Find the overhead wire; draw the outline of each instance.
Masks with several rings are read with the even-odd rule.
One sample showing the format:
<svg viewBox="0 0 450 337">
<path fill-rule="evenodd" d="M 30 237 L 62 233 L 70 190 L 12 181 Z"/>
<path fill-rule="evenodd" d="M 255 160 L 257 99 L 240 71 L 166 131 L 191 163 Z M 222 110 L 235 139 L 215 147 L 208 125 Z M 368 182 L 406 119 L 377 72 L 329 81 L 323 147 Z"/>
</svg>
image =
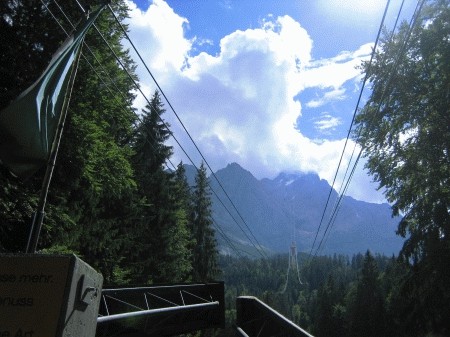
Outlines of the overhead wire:
<svg viewBox="0 0 450 337">
<path fill-rule="evenodd" d="M 404 41 L 402 47 L 398 53 L 395 62 L 392 64 L 387 83 L 383 90 L 380 101 L 377 106 L 377 112 L 381 109 L 382 102 L 387 89 L 389 86 L 399 62 L 399 61 L 407 46 L 411 34 L 416 24 L 418 18 L 426 0 L 422 0 L 418 1 L 413 15 L 409 23 L 409 27 Z M 336 206 L 333 210 L 326 228 L 314 256 L 315 258 L 323 248 L 329 236 L 330 231 L 334 224 L 344 196 L 347 190 L 363 152 L 363 148 L 360 148 L 358 155 L 354 163 L 349 177 L 345 183 L 344 189 L 342 193 L 340 193 Z M 392 39 L 394 35 L 398 22 L 404 3 L 402 0 L 395 23 L 390 35 L 390 39 Z M 361 128 L 357 136 L 358 138 L 361 133 Z M 358 111 L 359 101 L 355 111 Z M 354 150 L 355 152 L 356 144 L 355 142 Z M 369 69 L 371 64 L 369 63 Z"/>
<path fill-rule="evenodd" d="M 95 60 L 101 69 L 104 75 L 108 78 L 109 82 L 105 82 L 105 81 L 97 70 L 86 57 L 82 51 L 83 58 L 90 68 L 96 75 L 99 80 L 100 80 L 112 97 L 125 112 L 128 112 L 126 108 L 122 106 L 122 102 L 119 101 L 116 95 L 115 96 L 110 87 L 111 83 L 114 87 L 116 92 L 126 101 L 129 99 L 117 86 L 115 82 L 112 79 L 109 73 L 103 66 L 103 65 L 93 52 L 87 43 L 83 40 L 83 46 L 88 50 L 90 54 Z M 54 14 L 45 2 L 41 0 L 41 2 L 46 8 L 52 17 L 58 24 L 68 37 L 69 34 L 60 23 Z M 71 21 L 56 0 L 51 1 L 56 5 L 66 20 L 71 25 L 72 29 L 75 29 L 75 25 Z M 141 123 L 143 126 L 143 120 L 139 114 L 133 113 L 136 117 Z M 176 170 L 176 167 L 170 159 L 171 158 L 167 158 L 173 169 Z M 145 139 L 147 143 L 154 148 L 154 145 L 150 143 L 148 139 Z M 151 135 L 154 141 L 153 135 Z"/>
<path fill-rule="evenodd" d="M 225 234 L 223 230 L 217 223 L 213 218 L 213 224 L 216 229 L 223 238 L 227 243 L 232 250 L 236 253 L 238 257 L 242 259 L 243 257 L 243 256 L 232 242 L 230 238 Z"/>
<path fill-rule="evenodd" d="M 310 252 L 310 256 L 313 249 L 319 232 L 320 232 L 320 228 L 322 224 L 323 220 L 329 201 L 338 172 L 339 168 L 341 164 L 342 160 L 349 137 L 353 123 L 354 123 L 355 116 L 356 114 L 357 109 L 356 107 L 352 120 L 347 137 L 346 141 L 344 145 L 344 149 L 341 156 L 338 166 L 338 170 L 336 172 L 330 192 L 328 196 L 327 202 L 325 208 L 323 215 L 322 213 L 322 218 L 320 222 L 318 230 L 315 237 L 313 245 Z M 250 233 L 257 243 L 260 249 L 262 249 L 262 248 L 258 241 L 252 232 L 232 201 L 229 197 L 228 193 L 224 190 L 222 185 L 219 180 L 214 173 L 206 160 L 203 155 L 200 151 L 198 147 L 193 140 L 189 133 L 188 134 L 189 138 L 190 138 L 204 160 L 206 164 L 211 171 L 214 177 L 233 206 L 239 215 L 239 216 L 246 226 Z M 154 80 L 161 92 L 164 98 L 165 98 L 172 110 L 176 115 L 186 132 L 188 132 L 181 120 L 179 118 L 172 106 L 165 95 L 162 91 L 158 84 L 157 83 L 155 78 Z M 192 163 L 193 163 L 189 156 L 187 154 L 176 139 L 173 134 L 172 132 L 171 134 L 177 143 L 191 162 Z M 359 99 L 358 97 L 358 102 L 357 107 L 358 107 L 360 99 L 361 99 L 362 92 L 364 88 L 364 83 L 362 88 L 361 90 Z M 345 186 L 344 191 L 346 191 L 351 178 L 350 178 Z M 324 233 L 324 238 L 328 230 L 329 226 L 328 225 Z M 318 250 L 321 246 L 323 241 L 323 237 L 318 247 Z M 359 155 L 358 158 L 355 163 L 355 164 L 354 169 L 355 168 L 357 163 L 359 159 Z M 349 176 L 352 177 L 354 172 L 353 168 L 351 175 Z M 115 14 L 114 13 L 111 8 L 112 7 L 109 7 L 113 14 Z M 100 34 L 102 34 L 98 31 L 97 27 L 95 27 Z M 131 44 L 132 43 L 130 39 L 128 38 Z M 347 170 L 346 173 L 347 175 L 348 168 L 347 166 Z M 376 48 L 376 44 L 374 49 L 375 50 Z M 365 83 L 366 78 L 363 82 Z M 141 94 L 143 94 L 142 92 L 141 90 Z M 146 98 L 144 94 L 144 98 Z M 174 166 L 172 162 L 172 166 Z M 122 68 L 126 69 L 125 67 Z M 334 211 L 333 214 L 335 214 Z M 257 248 L 256 245 L 255 248 Z M 389 0 L 388 3 L 389 5 Z M 371 60 L 372 62 L 372 57 Z M 148 98 L 147 101 L 148 103 Z M 342 189 L 342 184 L 341 187 Z"/>
<path fill-rule="evenodd" d="M 117 55 L 99 30 L 94 23 L 93 27 L 102 39 L 114 56 L 121 66 L 125 71 L 137 89 L 145 99 L 149 106 L 151 106 L 150 102 L 136 81 L 131 75 L 120 59 Z M 235 222 L 247 238 L 263 258 L 268 258 L 258 241 L 257 243 L 260 248 L 256 247 L 252 240 L 235 219 L 231 214 L 215 191 L 215 190 L 210 187 L 211 191 L 214 193 L 220 202 L 226 209 Z M 166 122 L 159 116 L 160 119 L 172 137 L 178 145 L 188 159 L 198 172 L 199 169 L 170 129 Z M 123 26 L 120 22 L 110 6 L 108 5 L 109 9 L 114 15 L 115 20 L 118 22 L 123 32 L 131 44 L 132 42 Z M 169 105 L 175 113 L 173 106 L 170 103 L 159 85 L 157 85 L 161 93 L 166 100 Z M 239 215 L 240 214 L 233 202 L 231 200 L 221 184 L 220 185 Z M 77 3 L 82 11 L 85 12 L 83 6 L 76 0 Z M 211 171 L 211 169 L 209 165 L 203 155 L 200 153 L 205 162 Z M 149 72 L 150 71 L 140 55 L 139 53 L 140 58 Z M 246 226 L 253 237 L 254 236 L 247 224 Z M 195 145 L 198 151 L 200 151 L 196 144 Z M 152 74 L 152 77 L 157 84 L 156 79 L 155 80 Z M 213 176 L 217 178 L 213 172 Z M 138 53 L 137 49 L 134 50 Z"/>
<path fill-rule="evenodd" d="M 365 84 L 368 78 L 368 72 L 366 72 L 362 84 L 357 101 L 356 106 L 353 113 L 351 122 L 348 131 L 344 145 L 332 183 L 327 198 L 322 214 L 309 255 L 311 257 L 312 253 L 326 213 L 338 174 L 346 149 L 351 133 L 352 129 L 356 116 L 358 107 L 360 103 L 365 86 Z M 390 4 L 390 0 L 388 0 L 385 8 L 380 26 L 377 35 L 373 49 L 371 55 L 369 63 L 369 68 L 375 55 L 376 49 L 381 33 L 384 21 Z"/>
<path fill-rule="evenodd" d="M 126 102 L 128 99 L 118 87 L 112 79 L 108 71 L 106 70 L 85 41 L 83 41 L 83 45 L 90 53 L 90 54 L 95 60 L 109 80 L 107 84 L 100 74 L 91 63 L 83 53 L 82 54 L 84 60 L 102 83 L 115 101 L 118 105 L 122 107 L 123 111 L 128 112 L 128 110 L 124 107 L 122 105 L 122 102 L 119 101 L 117 97 L 112 91 L 109 84 L 113 84 L 116 91 Z M 45 2 L 41 0 L 41 2 L 46 8 L 52 17 L 57 23 L 67 36 L 69 36 L 69 34 L 66 30 L 61 24 L 54 14 Z M 51 1 L 56 5 L 66 20 L 71 25 L 72 29 L 75 29 L 75 26 L 58 3 L 56 0 Z M 143 124 L 142 118 L 138 114 L 134 113 L 137 119 Z M 176 169 L 175 165 L 170 161 L 170 158 L 167 158 L 175 171 Z M 146 139 L 147 143 L 151 146 L 154 147 L 150 142 Z"/>
<path fill-rule="evenodd" d="M 117 87 L 112 80 L 109 74 L 87 44 L 84 41 L 83 45 L 86 47 L 102 69 L 105 75 L 110 79 L 110 83 L 113 83 L 117 93 L 118 93 L 126 100 L 128 99 Z M 115 100 L 119 103 L 118 99 L 114 94 L 109 86 L 95 68 L 88 60 L 85 55 L 82 55 L 84 59 L 99 79 L 105 86 L 105 87 Z M 224 239 L 225 241 L 236 254 L 237 256 L 242 257 L 238 249 L 232 244 L 230 240 L 219 226 L 215 222 L 215 227 L 218 229 L 219 233 Z M 61 24 L 54 14 L 45 2 L 41 0 L 41 2 L 46 8 L 49 13 L 55 21 L 57 23 L 67 36 L 69 36 L 69 34 L 65 28 Z M 66 20 L 72 27 L 72 29 L 75 29 L 75 25 L 71 21 L 66 14 L 59 4 L 54 0 L 53 1 L 63 15 Z M 176 170 L 176 167 L 170 159 L 171 158 L 167 158 L 168 162 L 170 163 L 174 170 Z M 135 114 L 138 120 L 142 121 L 141 117 L 137 114 Z M 154 146 L 150 142 L 149 145 Z M 116 54 L 116 58 L 118 58 Z"/>
<path fill-rule="evenodd" d="M 353 176 L 355 171 L 362 152 L 360 151 L 353 167 L 350 174 L 348 179 L 342 192 L 339 196 L 337 203 L 333 210 L 328 223 L 323 234 L 322 238 L 319 243 L 313 258 L 315 258 L 321 251 L 325 245 L 325 243 L 329 236 L 331 232 L 331 228 L 333 227 L 342 204 L 343 198 L 348 189 L 351 180 Z"/>
<path fill-rule="evenodd" d="M 268 258 L 268 257 L 261 245 L 255 236 L 247 223 L 241 214 L 218 178 L 212 169 L 209 163 L 201 151 L 181 119 L 173 106 L 164 92 L 156 79 L 139 52 L 129 36 L 127 32 L 123 26 L 110 6 L 108 5 L 109 8 L 114 17 L 116 22 L 121 28 L 125 36 L 138 56 L 148 73 L 151 77 L 172 111 L 176 117 L 183 129 L 199 154 L 207 166 L 211 173 L 211 174 L 219 185 L 221 189 L 237 214 L 258 246 L 258 249 L 263 257 Z M 185 154 L 187 153 L 183 151 Z M 189 159 L 191 162 L 193 161 Z"/>
<path fill-rule="evenodd" d="M 114 86 L 115 92 L 121 96 L 126 103 L 130 98 L 128 97 L 117 87 L 116 82 L 112 78 L 109 73 L 86 42 L 83 40 L 83 48 L 81 51 L 81 55 L 83 59 L 88 65 L 90 69 L 94 72 L 97 77 L 117 104 L 124 111 L 128 113 L 128 110 L 113 92 L 110 86 L 111 84 Z M 96 62 L 101 69 L 103 74 L 107 77 L 108 81 L 107 83 L 89 60 L 83 51 L 83 49 L 87 49 L 91 57 L 93 57 Z M 41 0 L 41 2 L 45 7 L 52 17 L 57 23 L 67 36 L 69 36 L 69 34 L 66 30 L 61 24 L 52 11 L 45 2 Z M 72 28 L 73 30 L 76 28 L 70 19 L 63 10 L 56 0 L 51 1 L 56 5 L 58 9 Z M 137 119 L 142 122 L 141 118 L 138 114 L 134 113 Z"/>
<path fill-rule="evenodd" d="M 341 186 L 338 193 L 338 197 L 335 202 L 330 218 L 329 222 L 325 231 L 324 236 L 319 244 L 314 257 L 316 257 L 322 251 L 325 244 L 329 237 L 332 227 L 333 227 L 340 209 L 343 197 L 346 193 L 360 159 L 362 155 L 363 150 L 361 147 L 353 166 L 350 175 L 347 180 L 347 174 L 351 165 L 350 166 L 357 147 L 357 143 L 355 142 L 352 153 L 349 160 L 344 176 L 341 183 Z M 404 4 L 405 0 L 403 0 L 399 8 L 394 25 L 391 31 L 389 39 L 392 39 L 396 30 L 401 14 Z M 361 131 L 361 129 L 356 137 L 359 138 Z M 397 62 L 391 68 L 395 69 Z M 381 102 L 378 108 L 380 108 Z M 383 98 L 384 91 L 382 96 Z"/>
<path fill-rule="evenodd" d="M 348 172 L 350 167 L 357 148 L 357 143 L 355 142 L 350 158 L 348 161 L 347 167 L 346 169 L 339 188 L 338 195 L 346 194 L 343 191 Z M 389 39 L 392 39 L 399 21 L 405 1 L 406 0 L 402 0 L 401 4 L 398 11 L 394 25 L 391 31 L 391 33 Z M 333 209 L 337 207 L 338 205 L 339 198 L 337 198 L 333 207 Z M 359 133 L 357 137 L 359 137 L 360 133 Z M 355 161 L 358 162 L 359 160 Z"/>
</svg>

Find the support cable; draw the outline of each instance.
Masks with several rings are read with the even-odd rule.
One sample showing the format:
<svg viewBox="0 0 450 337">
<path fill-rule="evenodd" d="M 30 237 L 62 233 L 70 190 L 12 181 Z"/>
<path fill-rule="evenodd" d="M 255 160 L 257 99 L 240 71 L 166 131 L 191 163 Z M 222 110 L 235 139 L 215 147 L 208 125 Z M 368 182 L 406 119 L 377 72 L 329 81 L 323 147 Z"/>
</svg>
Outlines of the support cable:
<svg viewBox="0 0 450 337">
<path fill-rule="evenodd" d="M 425 0 L 422 0 L 417 3 L 414 13 L 409 23 L 409 27 L 404 41 L 402 47 L 398 53 L 396 60 L 392 66 L 390 74 L 386 86 L 384 87 L 380 101 L 377 107 L 377 112 L 380 111 L 386 91 L 390 84 L 401 57 L 405 51 L 410 37 L 425 2 Z M 348 189 L 351 180 L 353 176 L 363 151 L 363 149 L 361 148 L 356 159 L 349 177 L 345 184 L 343 192 L 340 195 L 331 216 L 322 238 L 314 256 L 315 258 L 319 253 L 319 251 L 323 250 L 324 245 L 334 224 L 341 205 L 342 200 L 344 195 Z M 393 38 L 404 2 L 403 0 L 393 29 L 390 36 L 390 40 Z M 362 130 L 360 130 L 357 136 L 359 138 Z M 356 143 L 353 150 L 352 157 L 356 147 Z"/>
<path fill-rule="evenodd" d="M 149 100 L 142 90 L 133 77 L 129 72 L 122 62 L 103 35 L 96 26 L 94 23 L 93 27 L 102 39 L 114 56 L 118 62 L 127 74 L 130 79 L 137 89 L 145 99 L 149 106 L 152 106 Z M 199 170 L 192 160 L 168 126 L 166 122 L 162 119 L 159 114 L 159 118 L 178 145 L 189 160 L 194 166 L 198 172 Z M 248 236 L 247 234 L 237 222 L 236 222 L 241 230 L 246 236 L 249 240 L 252 245 L 253 245 L 263 258 L 267 258 L 268 257 L 263 255 Z M 77 3 L 84 13 L 85 11 L 81 4 L 76 0 Z M 217 197 L 217 193 L 212 189 L 211 189 L 214 193 Z M 122 29 L 126 32 L 121 24 Z M 163 96 L 167 99 L 162 92 Z M 168 102 L 170 106 L 170 102 Z M 223 201 L 222 204 L 223 206 Z"/>
<path fill-rule="evenodd" d="M 214 219 L 211 220 L 213 220 L 213 224 L 216 229 L 223 238 L 227 243 L 232 250 L 236 253 L 239 258 L 241 258 L 243 257 L 234 245 L 226 235 Z"/>
<path fill-rule="evenodd" d="M 337 177 L 345 152 L 350 136 L 351 132 L 356 116 L 357 112 L 362 96 L 368 76 L 369 71 L 367 71 L 363 80 L 362 86 L 359 94 L 350 125 L 346 138 L 344 145 L 332 183 L 330 189 L 325 205 L 318 228 L 316 232 L 312 247 L 310 251 L 308 260 L 310 260 L 314 247 L 324 219 L 333 190 Z M 381 33 L 384 22 L 390 2 L 390 0 L 388 0 L 385 9 L 380 25 L 375 42 L 371 55 L 369 63 L 369 70 L 373 60 Z"/>
<path fill-rule="evenodd" d="M 108 82 L 113 83 L 117 93 L 119 93 L 125 100 L 129 100 L 117 87 L 114 82 L 111 78 L 109 74 L 95 55 L 87 44 L 83 41 L 83 46 L 87 47 L 87 48 L 90 53 L 95 59 L 103 71 L 110 81 Z M 83 53 L 82 55 L 83 58 L 94 72 L 99 79 L 105 86 L 105 87 L 115 100 L 121 105 L 121 103 L 114 94 L 109 86 L 95 68 L 89 61 Z M 242 257 L 242 256 L 223 231 L 216 223 L 216 228 L 220 230 L 220 233 L 230 247 L 238 256 Z M 68 37 L 69 34 L 56 17 L 45 2 L 41 0 L 41 2 L 46 8 L 52 17 Z M 53 1 L 65 18 L 74 29 L 75 27 L 59 4 L 55 0 Z M 167 158 L 167 161 L 170 163 L 174 170 L 176 170 L 176 167 L 170 159 L 171 158 Z M 138 120 L 142 123 L 141 117 L 137 114 L 135 114 Z M 148 144 L 153 147 L 153 145 L 146 139 Z M 192 161 L 190 160 L 197 170 L 198 172 L 198 169 Z M 119 62 L 120 62 L 117 55 L 114 55 Z M 122 68 L 126 71 L 126 68 L 121 64 Z M 108 46 L 111 51 L 113 52 L 112 48 Z M 141 92 L 145 99 L 146 99 L 145 95 Z"/>
<path fill-rule="evenodd" d="M 350 165 L 355 154 L 357 143 L 355 142 L 352 153 L 348 162 L 348 164 L 343 178 L 338 192 L 338 195 L 345 194 L 345 192 L 343 192 L 345 181 L 347 179 L 347 175 L 349 171 Z M 405 0 L 402 0 L 402 2 L 399 8 L 393 28 L 390 35 L 390 40 L 392 39 L 395 31 L 398 24 Z M 337 207 L 338 207 L 338 199 L 336 199 L 334 204 L 333 209 Z M 361 132 L 359 132 L 357 137 L 359 138 Z"/>
<path fill-rule="evenodd" d="M 334 208 L 321 240 L 315 253 L 314 256 L 315 258 L 319 253 L 319 251 L 323 250 L 324 245 L 328 237 L 335 222 L 341 206 L 342 204 L 343 198 L 345 194 L 348 189 L 350 182 L 353 176 L 355 171 L 362 152 L 360 151 L 357 157 L 345 186 L 343 191 L 341 195 L 339 196 L 338 201 L 335 208 Z"/>
<path fill-rule="evenodd" d="M 291 262 L 290 260 L 290 256 L 289 254 L 288 263 L 288 267 L 286 277 L 286 281 L 284 287 L 282 291 L 282 293 L 286 293 L 285 292 L 287 288 L 289 278 L 289 274 Z"/>
<path fill-rule="evenodd" d="M 238 215 L 251 235 L 261 251 L 260 253 L 263 257 L 268 258 L 267 254 L 266 254 L 261 245 L 238 210 L 234 203 L 231 199 L 209 164 L 192 137 L 186 127 L 170 102 L 162 89 L 145 62 L 126 31 L 123 26 L 118 19 L 111 7 L 112 6 L 108 6 L 116 21 L 116 22 L 120 27 L 136 53 L 157 87 L 163 96 L 190 140 L 196 149 L 211 172 L 212 175 L 215 179 Z"/>
<path fill-rule="evenodd" d="M 109 83 L 112 83 L 115 89 L 116 93 L 120 94 L 123 99 L 127 101 L 128 99 L 117 86 L 106 69 L 104 68 L 102 64 L 95 55 L 85 41 L 83 42 L 83 46 L 88 49 L 92 57 L 93 57 L 109 80 Z M 108 83 L 107 84 L 100 74 L 91 63 L 83 53 L 82 54 L 83 59 L 89 66 L 91 70 L 95 73 L 97 77 L 102 83 L 111 95 L 114 100 L 119 104 L 117 105 L 122 105 L 122 102 L 119 101 L 112 91 Z M 53 18 L 58 24 L 68 37 L 69 34 L 59 22 L 55 16 L 45 3 L 41 0 L 41 2 L 46 8 Z M 65 18 L 70 24 L 74 29 L 75 27 L 71 21 L 59 5 L 56 0 L 53 1 Z M 172 168 L 176 171 L 176 167 L 170 159 L 170 158 L 165 159 L 171 164 Z M 137 119 L 143 124 L 143 120 L 138 114 L 134 113 Z M 154 145 L 150 143 L 148 139 L 146 139 L 147 144 L 154 148 Z M 128 112 L 126 107 L 123 107 L 124 111 Z M 153 135 L 149 134 L 154 141 Z M 169 166 L 166 164 L 167 168 Z"/>
<path fill-rule="evenodd" d="M 97 58 L 95 54 L 85 41 L 83 43 L 83 47 L 89 51 L 89 53 L 94 59 L 100 67 L 102 71 L 106 76 L 109 81 L 114 87 L 117 93 L 122 96 L 125 101 L 129 100 L 117 86 L 115 82 L 111 77 L 108 72 L 103 66 L 99 59 Z M 84 54 L 82 51 L 83 60 L 87 62 L 91 69 L 95 72 L 97 76 L 108 89 L 110 93 L 112 93 L 109 86 L 99 74 L 98 72 Z M 53 13 L 45 2 L 41 0 L 41 2 L 67 36 L 69 36 L 69 34 L 64 28 Z M 57 7 L 66 20 L 70 25 L 75 30 L 75 26 L 73 23 L 61 7 L 56 0 L 53 0 L 53 2 Z M 121 102 L 116 99 L 116 102 L 121 103 Z"/>
</svg>

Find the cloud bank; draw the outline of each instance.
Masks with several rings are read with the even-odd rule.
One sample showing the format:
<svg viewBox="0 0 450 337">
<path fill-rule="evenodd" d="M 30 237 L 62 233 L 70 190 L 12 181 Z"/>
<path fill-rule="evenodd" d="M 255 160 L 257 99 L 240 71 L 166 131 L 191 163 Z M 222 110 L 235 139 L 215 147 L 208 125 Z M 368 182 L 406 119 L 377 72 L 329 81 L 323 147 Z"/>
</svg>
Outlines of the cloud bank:
<svg viewBox="0 0 450 337">
<path fill-rule="evenodd" d="M 220 40 L 220 51 L 215 56 L 202 51 L 193 56 L 193 50 L 201 50 L 201 44 L 206 42 L 201 36 L 190 40 L 185 38 L 185 31 L 189 26 L 188 19 L 181 17 L 162 0 L 154 0 L 146 11 L 139 10 L 133 2 L 129 2 L 130 12 L 129 26 L 130 36 L 192 137 L 214 170 L 222 168 L 234 161 L 251 171 L 257 178 L 271 177 L 284 170 L 298 170 L 306 172 L 314 172 L 331 183 L 346 139 L 329 140 L 325 135 L 350 117 L 352 112 L 348 111 L 346 116 L 337 116 L 321 109 L 326 103 L 344 100 L 347 96 L 349 88 L 354 88 L 360 80 L 360 71 L 355 67 L 370 54 L 370 45 L 363 45 L 358 50 L 343 52 L 330 59 L 312 60 L 313 41 L 301 24 L 288 16 L 274 17 L 268 16 L 258 28 L 234 31 Z M 360 167 L 348 193 L 356 198 L 371 201 L 380 201 L 380 195 L 376 193 L 367 176 Z M 166 103 L 167 112 L 163 117 L 171 124 L 174 135 L 194 162 L 199 165 L 201 159 L 180 124 Z M 315 127 L 323 133 L 322 139 L 311 139 L 301 133 L 297 125 L 302 123 L 302 106 L 316 108 Z M 143 67 L 138 63 L 137 73 L 149 98 L 156 87 Z M 322 96 L 303 102 L 297 98 L 307 88 L 319 88 L 325 92 Z M 174 142 L 175 161 L 190 162 Z M 355 144 L 350 140 L 344 158 L 344 167 Z M 140 97 L 134 103 L 142 108 L 144 100 Z"/>
</svg>

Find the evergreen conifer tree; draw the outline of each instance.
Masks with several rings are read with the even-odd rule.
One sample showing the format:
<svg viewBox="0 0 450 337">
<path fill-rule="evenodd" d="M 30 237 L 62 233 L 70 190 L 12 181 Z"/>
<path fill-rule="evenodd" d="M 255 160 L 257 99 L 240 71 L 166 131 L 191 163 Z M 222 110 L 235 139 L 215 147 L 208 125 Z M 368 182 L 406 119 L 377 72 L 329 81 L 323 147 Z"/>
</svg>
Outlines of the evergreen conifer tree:
<svg viewBox="0 0 450 337">
<path fill-rule="evenodd" d="M 184 166 L 180 163 L 177 168 L 173 177 L 173 186 L 172 203 L 174 215 L 173 221 L 165 232 L 167 248 L 165 261 L 167 262 L 162 269 L 166 280 L 173 282 L 182 282 L 191 281 L 192 269 L 192 250 L 194 245 L 194 241 L 192 233 L 192 225 L 190 224 L 191 202 L 189 186 L 186 179 Z"/>
<path fill-rule="evenodd" d="M 160 117 L 165 112 L 159 92 L 156 90 L 150 102 L 143 111 L 142 121 L 137 128 L 133 146 L 135 152 L 133 160 L 138 186 L 138 194 L 142 204 L 141 217 L 134 230 L 133 261 L 135 281 L 140 283 L 163 282 L 178 282 L 188 279 L 191 269 L 191 260 L 189 248 L 190 236 L 188 225 L 188 216 L 184 201 L 178 197 L 180 186 L 175 178 L 175 174 L 166 169 L 165 165 L 172 154 L 172 147 L 165 144 L 171 135 L 167 125 Z"/>
<path fill-rule="evenodd" d="M 350 332 L 350 336 L 380 336 L 385 335 L 386 328 L 385 323 L 385 317 L 384 298 L 380 287 L 378 267 L 374 258 L 369 251 L 367 251 L 362 268 L 361 275 L 356 285 L 355 297 L 350 305 L 350 315 L 351 319 Z"/>
<path fill-rule="evenodd" d="M 172 178 L 170 173 L 165 170 L 165 162 L 172 154 L 172 147 L 165 145 L 170 135 L 160 118 L 165 111 L 159 93 L 155 92 L 150 103 L 146 105 L 140 122 L 137 127 L 133 143 L 134 154 L 133 161 L 138 187 L 138 194 L 142 204 L 140 212 L 141 217 L 133 231 L 135 243 L 132 249 L 135 280 L 140 283 L 151 283 L 160 279 L 163 263 L 165 242 L 164 227 L 167 223 L 167 208 L 170 202 L 169 187 Z"/>
<path fill-rule="evenodd" d="M 192 223 L 195 242 L 195 246 L 193 254 L 193 280 L 203 282 L 212 280 L 218 275 L 217 256 L 217 245 L 212 226 L 213 223 L 209 185 L 204 164 L 202 163 L 195 180 L 196 185 L 193 194 L 193 204 Z"/>
<path fill-rule="evenodd" d="M 191 188 L 187 180 L 185 167 L 182 162 L 180 162 L 175 172 L 176 192 L 176 197 L 178 201 L 180 209 L 181 209 L 186 217 L 186 221 L 188 233 L 189 234 L 187 248 L 190 253 L 190 260 L 189 264 L 190 272 L 190 279 L 192 279 L 192 256 L 195 245 L 195 240 L 193 230 L 192 218 L 193 210 L 193 201 L 192 197 Z"/>
</svg>

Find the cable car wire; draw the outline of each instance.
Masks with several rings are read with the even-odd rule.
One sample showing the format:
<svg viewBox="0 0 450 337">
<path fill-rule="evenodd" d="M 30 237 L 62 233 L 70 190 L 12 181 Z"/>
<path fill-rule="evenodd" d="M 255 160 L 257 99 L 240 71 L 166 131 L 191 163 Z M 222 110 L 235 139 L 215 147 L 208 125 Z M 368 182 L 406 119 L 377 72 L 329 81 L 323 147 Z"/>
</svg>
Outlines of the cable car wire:
<svg viewBox="0 0 450 337">
<path fill-rule="evenodd" d="M 89 51 L 110 81 L 108 82 L 113 84 L 117 92 L 126 100 L 128 99 L 117 87 L 114 82 L 111 78 L 109 74 L 95 55 L 85 41 L 83 44 Z M 82 55 L 84 59 L 95 74 L 104 85 L 107 90 L 117 102 L 121 105 L 117 98 L 114 94 L 109 86 L 95 68 L 89 61 L 86 57 L 86 55 Z M 213 219 L 215 226 L 219 233 L 224 239 L 231 249 L 235 252 L 237 256 L 242 257 L 241 253 L 238 250 L 231 242 L 231 241 Z M 52 11 L 45 2 L 41 0 L 41 2 L 55 21 L 68 37 L 70 35 L 67 31 L 61 24 Z M 75 29 L 75 27 L 64 11 L 58 3 L 55 0 L 53 1 L 63 15 L 67 22 Z M 176 170 L 176 168 L 172 161 L 167 157 L 168 162 L 170 163 L 174 170 Z M 142 123 L 141 117 L 137 114 L 135 114 L 138 120 Z M 149 146 L 153 146 L 150 142 Z M 114 56 L 118 59 L 117 55 Z M 110 48 L 111 52 L 113 50 Z M 196 167 L 196 168 L 198 172 L 198 168 Z"/>
</svg>

